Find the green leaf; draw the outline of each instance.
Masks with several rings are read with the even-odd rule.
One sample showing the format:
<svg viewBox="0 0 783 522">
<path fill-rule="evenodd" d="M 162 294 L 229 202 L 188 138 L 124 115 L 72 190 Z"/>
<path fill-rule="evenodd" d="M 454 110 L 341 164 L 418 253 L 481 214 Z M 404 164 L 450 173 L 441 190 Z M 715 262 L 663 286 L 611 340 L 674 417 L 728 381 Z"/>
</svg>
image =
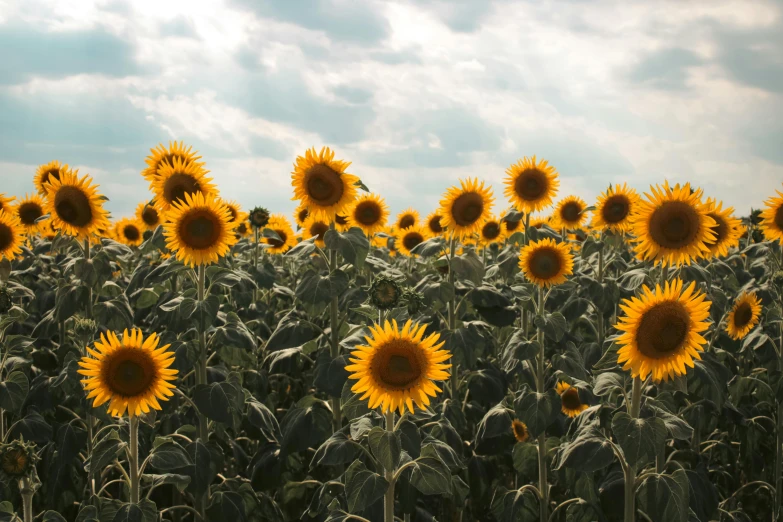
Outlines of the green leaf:
<svg viewBox="0 0 783 522">
<path fill-rule="evenodd" d="M 145 288 L 141 290 L 138 298 L 136 299 L 135 306 L 138 309 L 143 309 L 151 307 L 157 304 L 160 296 L 153 289 Z"/>
<path fill-rule="evenodd" d="M 460 256 L 455 256 L 451 261 L 451 268 L 458 280 L 467 280 L 472 282 L 476 285 L 480 285 L 484 277 L 485 269 L 482 260 L 473 251 L 469 251 Z"/>
<path fill-rule="evenodd" d="M 342 432 L 335 432 L 332 436 L 323 443 L 316 451 L 313 457 L 310 465 L 311 469 L 317 466 L 330 466 L 343 465 L 354 461 L 362 450 L 361 446 Z"/>
<path fill-rule="evenodd" d="M 150 474 L 146 473 L 141 476 L 142 482 L 146 483 L 151 487 L 155 487 L 167 484 L 174 485 L 180 492 L 184 492 L 188 485 L 191 481 L 191 477 L 186 475 L 174 474 L 169 473 L 165 474 Z"/>
<path fill-rule="evenodd" d="M 434 256 L 442 252 L 446 248 L 444 239 L 441 237 L 434 237 L 420 243 L 410 250 L 412 254 L 419 255 L 426 258 Z"/>
<path fill-rule="evenodd" d="M 162 470 L 172 470 L 181 468 L 192 465 L 192 463 L 184 448 L 174 441 L 167 441 L 154 447 L 150 455 L 150 464 L 155 468 Z"/>
<path fill-rule="evenodd" d="M 332 413 L 325 402 L 310 396 L 306 396 L 299 401 L 296 407 L 290 409 L 281 422 L 281 429 L 283 436 L 281 443 L 283 451 L 291 453 L 301 451 L 313 447 L 318 447 L 332 432 Z"/>
<path fill-rule="evenodd" d="M 317 329 L 308 323 L 302 321 L 299 315 L 296 311 L 292 310 L 281 319 L 273 333 L 267 341 L 266 346 L 266 351 L 274 351 L 282 349 L 298 347 L 311 340 L 315 339 L 320 333 Z"/>
<path fill-rule="evenodd" d="M 188 444 L 186 450 L 193 465 L 182 473 L 187 473 L 191 480 L 187 487 L 187 491 L 197 496 L 205 493 L 214 479 L 217 475 L 219 469 L 223 467 L 218 449 L 212 446 L 207 446 L 200 439 Z"/>
<path fill-rule="evenodd" d="M 572 342 L 567 342 L 565 350 L 561 353 L 554 354 L 552 358 L 552 364 L 555 370 L 558 370 L 571 377 L 582 380 L 586 380 L 588 376 L 582 356 L 580 352 Z"/>
<path fill-rule="evenodd" d="M 593 393 L 597 396 L 605 396 L 617 389 L 624 390 L 626 385 L 627 377 L 627 373 L 620 374 L 612 372 L 605 372 L 596 376 L 593 385 Z"/>
<path fill-rule="evenodd" d="M 356 381 L 346 380 L 341 393 L 342 411 L 346 419 L 350 421 L 367 414 L 370 411 L 367 403 L 367 399 L 363 400 L 360 399 L 361 395 L 353 393 L 351 390 Z"/>
<path fill-rule="evenodd" d="M 28 380 L 24 373 L 17 371 L 12 371 L 3 382 L 0 382 L 0 407 L 11 412 L 18 413 L 26 398 L 29 391 L 29 385 Z"/>
<path fill-rule="evenodd" d="M 514 404 L 514 408 L 517 418 L 526 424 L 532 437 L 536 437 L 543 432 L 556 420 L 561 408 L 561 402 L 560 397 L 555 390 L 550 390 L 546 393 L 529 393 L 517 399 Z"/>
<path fill-rule="evenodd" d="M 67 522 L 63 516 L 58 513 L 54 511 L 49 510 L 44 513 L 42 518 L 42 522 Z"/>
<path fill-rule="evenodd" d="M 652 522 L 688 522 L 689 490 L 689 484 L 686 472 L 681 468 L 670 475 L 658 474 L 650 476 L 643 481 L 637 494 L 639 509 L 645 513 Z"/>
<path fill-rule="evenodd" d="M 348 510 L 355 513 L 361 511 L 370 506 L 383 497 L 389 485 L 388 481 L 380 475 L 369 471 L 361 461 L 357 460 L 345 471 L 345 491 L 348 504 Z"/>
<path fill-rule="evenodd" d="M 522 475 L 527 478 L 532 479 L 537 476 L 538 464 L 538 451 L 536 445 L 526 442 L 518 442 L 514 447 L 512 453 L 512 460 L 514 468 Z"/>
<path fill-rule="evenodd" d="M 683 419 L 671 413 L 660 407 L 653 405 L 654 400 L 648 399 L 645 404 L 645 407 L 651 409 L 654 416 L 662 420 L 671 436 L 678 440 L 685 440 L 690 441 L 693 435 L 694 429 Z"/>
<path fill-rule="evenodd" d="M 337 269 L 328 275 L 321 275 L 309 269 L 302 277 L 296 288 L 296 297 L 301 301 L 309 305 L 316 305 L 330 302 L 332 297 L 341 295 L 348 289 L 349 283 L 348 276 L 341 270 Z"/>
<path fill-rule="evenodd" d="M 196 386 L 193 393 L 193 401 L 201 412 L 210 419 L 227 424 L 232 424 L 233 420 L 232 413 L 242 413 L 244 396 L 240 385 L 239 387 L 235 382 L 226 381 Z"/>
<path fill-rule="evenodd" d="M 306 240 L 300 242 L 285 253 L 284 256 L 289 257 L 297 257 L 302 258 L 310 256 L 314 252 L 316 251 L 316 247 L 315 242 L 317 238 L 313 237 Z"/>
<path fill-rule="evenodd" d="M 369 241 L 367 237 L 361 229 L 357 227 L 353 227 L 349 230 L 342 233 L 332 229 L 327 231 L 324 236 L 325 247 L 331 250 L 339 251 L 343 258 L 358 269 L 362 268 L 370 249 Z"/>
<path fill-rule="evenodd" d="M 117 512 L 111 522 L 143 522 L 144 514 L 140 506 L 133 504 L 124 504 Z"/>
<path fill-rule="evenodd" d="M 542 329 L 547 337 L 550 338 L 556 342 L 560 341 L 568 330 L 568 324 L 565 318 L 562 314 L 556 312 L 551 314 L 548 313 L 543 316 L 535 316 L 534 323 L 538 328 Z"/>
<path fill-rule="evenodd" d="M 451 490 L 451 474 L 447 465 L 439 459 L 431 456 L 422 456 L 414 461 L 413 470 L 410 481 L 412 485 L 422 493 L 426 495 L 449 494 Z"/>
<path fill-rule="evenodd" d="M 557 469 L 564 467 L 571 468 L 578 472 L 590 473 L 610 466 L 614 460 L 614 452 L 611 446 L 611 442 L 596 431 L 594 432 L 588 430 L 585 434 L 581 435 L 561 448 Z"/>
<path fill-rule="evenodd" d="M 125 447 L 127 444 L 121 440 L 116 430 L 111 430 L 102 440 L 98 442 L 93 449 L 90 458 L 85 466 L 85 470 L 92 473 L 98 473 L 102 471 L 104 467 L 113 462 L 114 460 Z"/>
<path fill-rule="evenodd" d="M 245 506 L 242 496 L 234 492 L 217 492 L 212 497 L 212 501 L 206 511 L 207 520 L 239 522 L 245 522 L 246 518 Z"/>
<path fill-rule="evenodd" d="M 465 467 L 457 453 L 451 446 L 440 440 L 428 436 L 422 441 L 421 457 L 433 457 L 443 462 L 450 470 L 455 472 L 460 470 Z"/>
<path fill-rule="evenodd" d="M 628 463 L 634 465 L 643 462 L 645 458 L 654 460 L 658 448 L 664 446 L 667 430 L 663 420 L 655 417 L 647 418 L 633 418 L 625 412 L 619 412 L 612 418 L 612 429 L 615 435 Z"/>
<path fill-rule="evenodd" d="M 401 454 L 401 445 L 400 434 L 395 432 L 391 432 L 379 427 L 374 427 L 368 434 L 369 445 L 372 453 L 385 470 L 390 471 L 395 470 L 399 462 Z"/>
<path fill-rule="evenodd" d="M 347 363 L 347 356 L 340 356 L 332 358 L 328 349 L 322 349 L 317 357 L 315 365 L 313 385 L 318 389 L 333 397 L 340 397 L 345 383 L 348 381 L 348 372 L 344 370 Z"/>
<path fill-rule="evenodd" d="M 27 441 L 35 442 L 40 446 L 50 443 L 53 435 L 52 428 L 39 413 L 33 410 L 24 417 L 13 424 L 6 435 L 6 440 L 13 440 L 22 437 Z"/>
</svg>

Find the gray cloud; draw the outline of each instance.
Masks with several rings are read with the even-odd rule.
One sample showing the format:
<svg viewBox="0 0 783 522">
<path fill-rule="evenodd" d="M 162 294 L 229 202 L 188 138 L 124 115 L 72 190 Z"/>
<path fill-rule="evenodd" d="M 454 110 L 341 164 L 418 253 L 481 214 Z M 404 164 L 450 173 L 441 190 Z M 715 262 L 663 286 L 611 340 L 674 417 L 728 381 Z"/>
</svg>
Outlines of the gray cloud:
<svg viewBox="0 0 783 522">
<path fill-rule="evenodd" d="M 695 53 L 683 48 L 674 47 L 657 51 L 645 57 L 634 66 L 628 75 L 629 81 L 658 89 L 673 90 L 682 90 L 687 88 L 688 70 L 692 67 L 700 65 L 704 62 Z"/>
</svg>

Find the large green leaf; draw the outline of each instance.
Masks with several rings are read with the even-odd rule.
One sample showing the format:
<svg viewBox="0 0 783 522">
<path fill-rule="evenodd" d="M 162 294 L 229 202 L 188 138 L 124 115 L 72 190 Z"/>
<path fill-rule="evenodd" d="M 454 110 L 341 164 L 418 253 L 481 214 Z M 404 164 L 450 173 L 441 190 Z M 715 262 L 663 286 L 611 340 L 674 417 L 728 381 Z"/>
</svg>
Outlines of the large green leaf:
<svg viewBox="0 0 783 522">
<path fill-rule="evenodd" d="M 616 437 L 628 463 L 634 465 L 641 463 L 648 459 L 654 459 L 658 450 L 665 442 L 667 431 L 664 421 L 657 417 L 643 418 L 633 418 L 625 412 L 619 412 L 612 418 L 612 429 Z"/>
<path fill-rule="evenodd" d="M 528 393 L 521 396 L 514 402 L 514 408 L 517 418 L 526 424 L 532 437 L 536 437 L 543 432 L 556 420 L 561 408 L 561 402 L 560 397 L 554 390 L 550 390 L 546 393 Z"/>
<path fill-rule="evenodd" d="M 399 433 L 395 432 L 390 432 L 377 426 L 368 432 L 368 440 L 371 451 L 383 468 L 389 471 L 395 470 L 399 462 L 401 453 L 401 442 Z"/>
<path fill-rule="evenodd" d="M 348 504 L 348 510 L 355 513 L 363 510 L 382 498 L 388 488 L 389 484 L 387 480 L 379 474 L 369 471 L 361 461 L 357 460 L 345 471 L 345 491 Z"/>
<path fill-rule="evenodd" d="M 689 482 L 685 470 L 679 469 L 670 475 L 656 474 L 648 477 L 643 481 L 637 494 L 638 502 L 638 508 L 647 515 L 652 522 L 688 522 L 689 502 Z"/>
</svg>

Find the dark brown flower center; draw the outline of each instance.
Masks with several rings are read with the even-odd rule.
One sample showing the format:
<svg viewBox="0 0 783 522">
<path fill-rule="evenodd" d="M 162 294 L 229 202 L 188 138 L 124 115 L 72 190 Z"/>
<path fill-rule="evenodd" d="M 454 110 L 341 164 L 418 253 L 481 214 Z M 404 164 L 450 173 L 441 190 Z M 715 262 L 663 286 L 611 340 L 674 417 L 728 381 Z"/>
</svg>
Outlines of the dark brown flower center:
<svg viewBox="0 0 783 522">
<path fill-rule="evenodd" d="M 580 408 L 582 404 L 580 400 L 578 391 L 575 387 L 570 387 L 561 394 L 561 401 L 564 408 L 571 410 L 575 410 Z"/>
<path fill-rule="evenodd" d="M 159 222 L 159 218 L 158 213 L 156 209 L 150 205 L 146 205 L 141 213 L 141 217 L 145 224 L 149 226 L 156 226 Z"/>
<path fill-rule="evenodd" d="M 494 221 L 490 221 L 482 227 L 482 237 L 487 240 L 493 240 L 497 238 L 501 234 L 501 229 L 498 223 Z"/>
<path fill-rule="evenodd" d="M 322 222 L 316 222 L 311 225 L 310 230 L 310 234 L 314 237 L 316 237 L 317 241 L 323 241 L 325 233 L 329 230 L 329 226 Z"/>
<path fill-rule="evenodd" d="M 423 236 L 417 232 L 411 232 L 406 234 L 403 238 L 402 242 L 405 248 L 409 251 L 411 250 L 419 244 L 424 240 Z"/>
<path fill-rule="evenodd" d="M 39 204 L 34 202 L 28 202 L 21 204 L 18 208 L 18 214 L 23 225 L 30 226 L 34 225 L 37 219 L 43 215 L 43 210 Z"/>
<path fill-rule="evenodd" d="M 226 208 L 228 209 L 229 213 L 229 222 L 233 223 L 233 222 L 237 221 L 238 217 L 238 213 L 236 209 L 232 206 L 227 206 Z"/>
<path fill-rule="evenodd" d="M 602 217 L 605 222 L 609 224 L 616 224 L 621 222 L 627 218 L 630 211 L 630 202 L 626 196 L 621 194 L 618 194 L 608 197 L 602 208 Z"/>
<path fill-rule="evenodd" d="M 0 252 L 2 252 L 9 248 L 14 242 L 14 233 L 11 227 L 4 223 L 0 223 Z"/>
<path fill-rule="evenodd" d="M 454 201 L 451 210 L 454 221 L 460 226 L 469 226 L 475 223 L 482 216 L 484 209 L 484 201 L 480 194 L 473 192 L 466 192 L 457 197 Z"/>
<path fill-rule="evenodd" d="M 307 208 L 303 208 L 298 212 L 297 217 L 298 220 L 301 224 L 305 221 L 309 214 L 309 212 Z"/>
<path fill-rule="evenodd" d="M 526 201 L 535 201 L 543 197 L 547 192 L 549 188 L 549 182 L 545 173 L 537 169 L 527 169 L 521 173 L 516 179 L 514 185 L 514 191 L 520 198 Z"/>
<path fill-rule="evenodd" d="M 668 357 L 682 348 L 687 339 L 691 324 L 689 312 L 680 302 L 667 301 L 655 305 L 643 314 L 636 333 L 636 340 L 639 350 L 643 355 L 655 359 Z"/>
<path fill-rule="evenodd" d="M 114 394 L 127 397 L 134 397 L 149 391 L 157 376 L 157 372 L 155 363 L 148 353 L 137 348 L 122 347 L 106 357 L 101 366 L 101 379 Z"/>
<path fill-rule="evenodd" d="M 344 189 L 343 182 L 339 173 L 326 165 L 320 164 L 311 167 L 305 176 L 305 185 L 308 196 L 321 206 L 330 206 L 339 202 L 343 195 Z"/>
<path fill-rule="evenodd" d="M 546 280 L 550 279 L 558 275 L 562 268 L 563 262 L 560 253 L 551 247 L 537 248 L 530 257 L 529 264 L 531 275 L 539 279 Z"/>
<path fill-rule="evenodd" d="M 727 222 L 720 216 L 715 213 L 709 213 L 708 215 L 714 219 L 716 223 L 716 225 L 710 228 L 715 232 L 715 239 L 706 239 L 706 243 L 710 245 L 719 245 L 728 237 L 729 229 Z"/>
<path fill-rule="evenodd" d="M 271 246 L 275 248 L 279 248 L 285 245 L 287 238 L 285 231 L 278 229 L 272 229 L 276 232 L 280 239 L 272 238 L 268 238 L 268 241 Z"/>
<path fill-rule="evenodd" d="M 742 302 L 736 309 L 734 313 L 734 326 L 741 328 L 749 324 L 751 320 L 753 315 L 751 305 L 747 302 Z"/>
<path fill-rule="evenodd" d="M 175 202 L 185 202 L 185 194 L 193 194 L 199 191 L 199 186 L 198 182 L 192 175 L 183 173 L 176 173 L 166 178 L 163 189 L 164 198 L 171 204 Z"/>
<path fill-rule="evenodd" d="M 59 219 L 72 226 L 77 227 L 84 227 L 90 224 L 93 218 L 93 213 L 88 196 L 79 188 L 72 186 L 63 186 L 56 191 L 54 202 L 55 210 Z"/>
<path fill-rule="evenodd" d="M 699 213 L 689 204 L 679 201 L 672 201 L 664 203 L 652 213 L 649 224 L 650 235 L 655 243 L 664 248 L 673 249 L 679 249 L 691 245 L 697 237 L 701 222 Z"/>
<path fill-rule="evenodd" d="M 519 226 L 521 222 L 519 221 L 511 221 L 507 220 L 505 221 L 506 225 L 506 230 L 510 232 L 512 232 L 516 231 Z"/>
<path fill-rule="evenodd" d="M 237 232 L 241 235 L 243 235 L 247 233 L 248 228 L 246 223 L 244 222 L 242 222 L 237 228 Z"/>
<path fill-rule="evenodd" d="M 379 222 L 381 215 L 381 210 L 377 203 L 368 199 L 357 204 L 354 210 L 354 219 L 359 223 L 366 226 L 374 225 Z"/>
<path fill-rule="evenodd" d="M 518 420 L 514 420 L 512 424 L 512 429 L 515 437 L 517 441 L 522 442 L 526 441 L 528 437 L 528 431 L 525 424 Z"/>
<path fill-rule="evenodd" d="M 379 348 L 371 364 L 371 370 L 376 381 L 386 388 L 394 390 L 403 390 L 408 388 L 419 380 L 423 374 L 425 363 L 417 352 L 421 349 L 408 340 L 402 339 L 389 340 Z"/>
<path fill-rule="evenodd" d="M 444 230 L 441 224 L 441 215 L 435 215 L 429 220 L 428 224 L 429 228 L 432 232 L 437 234 L 442 232 Z"/>
<path fill-rule="evenodd" d="M 26 452 L 20 449 L 16 448 L 7 450 L 3 455 L 2 462 L 3 471 L 10 475 L 21 475 L 25 470 L 28 460 Z"/>
<path fill-rule="evenodd" d="M 134 225 L 128 224 L 123 227 L 123 236 L 129 241 L 134 242 L 139 240 L 141 236 L 140 230 Z"/>
<path fill-rule="evenodd" d="M 781 203 L 778 207 L 775 213 L 774 219 L 774 223 L 778 230 L 783 231 L 783 203 Z"/>
<path fill-rule="evenodd" d="M 580 215 L 583 210 L 581 204 L 575 201 L 570 201 L 562 206 L 560 213 L 561 218 L 564 222 L 568 224 L 572 224 L 578 222 Z"/>
<path fill-rule="evenodd" d="M 60 172 L 59 168 L 53 168 L 44 172 L 41 178 L 41 185 L 45 188 L 46 183 L 50 183 L 52 179 L 60 181 Z"/>
<path fill-rule="evenodd" d="M 179 227 L 179 238 L 187 247 L 199 250 L 211 248 L 218 242 L 221 231 L 221 227 L 218 217 L 211 211 L 203 209 L 199 209 L 186 214 L 182 220 Z"/>
<path fill-rule="evenodd" d="M 347 225 L 347 220 L 345 216 L 339 215 L 335 215 L 335 224 L 343 226 Z"/>
<path fill-rule="evenodd" d="M 398 228 L 404 230 L 411 227 L 415 225 L 416 223 L 415 217 L 411 214 L 406 214 L 400 218 L 398 225 Z"/>
</svg>

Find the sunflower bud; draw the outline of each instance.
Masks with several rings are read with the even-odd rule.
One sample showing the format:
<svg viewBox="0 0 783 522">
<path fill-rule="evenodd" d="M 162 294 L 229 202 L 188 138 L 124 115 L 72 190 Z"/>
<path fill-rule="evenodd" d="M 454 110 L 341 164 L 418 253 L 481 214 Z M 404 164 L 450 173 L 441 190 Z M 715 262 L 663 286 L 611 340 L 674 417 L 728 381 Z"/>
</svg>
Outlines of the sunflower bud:
<svg viewBox="0 0 783 522">
<path fill-rule="evenodd" d="M 95 321 L 91 319 L 87 318 L 80 317 L 76 317 L 74 327 L 74 333 L 77 337 L 81 338 L 85 338 L 92 339 L 97 330 L 97 325 Z"/>
<path fill-rule="evenodd" d="M 39 458 L 35 451 L 36 447 L 34 443 L 28 443 L 21 439 L 17 439 L 7 444 L 0 444 L 0 473 L 4 478 L 19 479 L 30 476 L 34 469 L 35 465 Z"/>
<path fill-rule="evenodd" d="M 402 297 L 403 301 L 406 303 L 409 316 L 414 316 L 424 309 L 424 296 L 420 293 L 412 289 L 407 289 L 403 292 Z"/>
<path fill-rule="evenodd" d="M 266 208 L 262 207 L 255 207 L 250 213 L 249 217 L 250 223 L 253 228 L 260 229 L 266 226 L 269 220 L 270 214 Z"/>
<path fill-rule="evenodd" d="M 381 310 L 387 310 L 396 307 L 402 296 L 402 291 L 398 283 L 392 279 L 384 276 L 380 276 L 374 280 L 369 290 L 370 300 L 373 306 Z"/>
<path fill-rule="evenodd" d="M 0 314 L 5 314 L 9 312 L 13 305 L 12 297 L 10 292 L 7 287 L 3 286 L 4 287 L 0 287 Z"/>
</svg>

